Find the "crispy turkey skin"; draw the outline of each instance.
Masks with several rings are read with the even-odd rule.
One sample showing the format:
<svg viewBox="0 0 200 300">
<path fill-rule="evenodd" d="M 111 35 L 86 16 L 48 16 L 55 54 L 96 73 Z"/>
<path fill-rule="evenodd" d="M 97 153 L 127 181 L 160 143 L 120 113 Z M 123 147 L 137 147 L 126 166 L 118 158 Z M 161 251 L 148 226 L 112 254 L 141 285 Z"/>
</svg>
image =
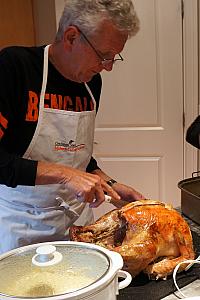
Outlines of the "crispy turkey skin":
<svg viewBox="0 0 200 300">
<path fill-rule="evenodd" d="M 104 215 L 93 224 L 88 226 L 72 226 L 70 229 L 70 236 L 71 240 L 76 241 L 87 242 L 96 244 L 117 252 L 122 255 L 124 262 L 124 270 L 128 271 L 134 276 L 138 274 L 142 271 L 148 274 L 150 278 L 155 279 L 161 278 L 166 279 L 168 275 L 172 273 L 176 265 L 186 259 L 194 259 L 195 256 L 193 248 L 193 243 L 191 233 L 188 225 L 181 215 L 169 205 L 157 201 L 147 200 L 141 200 L 127 204 L 120 209 L 116 209 Z M 184 269 L 187 265 L 183 265 L 180 269 Z"/>
</svg>

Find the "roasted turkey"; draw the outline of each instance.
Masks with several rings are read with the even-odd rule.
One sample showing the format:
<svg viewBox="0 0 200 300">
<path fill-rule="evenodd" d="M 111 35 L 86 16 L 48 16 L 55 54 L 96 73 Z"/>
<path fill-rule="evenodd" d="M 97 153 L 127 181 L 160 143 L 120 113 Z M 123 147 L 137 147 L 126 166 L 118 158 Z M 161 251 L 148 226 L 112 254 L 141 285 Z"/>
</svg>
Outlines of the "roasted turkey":
<svg viewBox="0 0 200 300">
<path fill-rule="evenodd" d="M 116 209 L 106 214 L 97 220 L 94 224 L 87 226 L 72 226 L 70 229 L 70 236 L 71 240 L 76 241 L 87 242 L 96 244 L 117 252 L 122 255 L 124 262 L 124 270 L 129 271 L 134 277 L 142 271 L 148 274 L 151 279 L 156 279 L 161 278 L 166 279 L 168 275 L 172 273 L 176 265 L 181 262 L 188 259 L 194 259 L 193 242 L 189 226 L 179 213 L 169 205 L 157 201 L 147 200 L 142 200 L 127 204 L 120 209 Z M 182 264 L 180 270 L 185 268 L 186 264 Z"/>
</svg>

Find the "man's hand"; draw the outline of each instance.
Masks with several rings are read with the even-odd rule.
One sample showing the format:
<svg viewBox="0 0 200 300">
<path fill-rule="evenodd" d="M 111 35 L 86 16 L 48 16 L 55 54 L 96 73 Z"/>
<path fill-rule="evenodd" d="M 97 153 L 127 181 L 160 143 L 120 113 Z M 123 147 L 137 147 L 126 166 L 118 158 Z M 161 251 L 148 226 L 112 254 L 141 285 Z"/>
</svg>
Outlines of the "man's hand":
<svg viewBox="0 0 200 300">
<path fill-rule="evenodd" d="M 120 195 L 121 199 L 122 200 L 118 200 L 112 199 L 111 202 L 112 204 L 119 208 L 123 207 L 122 206 L 127 204 L 127 202 L 132 202 L 137 200 L 146 199 L 142 194 L 135 190 L 131 187 L 125 185 L 117 182 L 113 184 L 112 188 Z"/>
<path fill-rule="evenodd" d="M 36 179 L 36 185 L 51 184 L 62 184 L 66 185 L 66 188 L 73 193 L 75 198 L 76 198 L 81 202 L 86 202 L 90 203 L 90 207 L 98 207 L 101 203 L 105 201 L 104 189 L 107 193 L 116 201 L 120 200 L 120 196 L 110 187 L 97 175 L 92 174 L 88 173 L 69 167 L 62 165 L 51 163 L 42 162 L 38 162 L 37 174 Z"/>
<path fill-rule="evenodd" d="M 100 169 L 97 169 L 93 171 L 93 174 L 95 174 L 102 178 L 102 183 L 101 183 L 104 190 L 108 195 L 112 197 L 111 202 L 112 204 L 118 208 L 120 208 L 125 205 L 129 202 L 132 202 L 137 200 L 146 199 L 142 194 L 135 190 L 131 187 L 121 183 L 117 182 L 115 182 L 111 187 L 105 182 L 108 181 L 112 178 L 109 176 Z M 112 195 L 113 191 L 117 192 L 118 198 L 116 197 L 113 198 Z"/>
<path fill-rule="evenodd" d="M 70 169 L 70 179 L 67 178 L 62 181 L 71 192 L 75 194 L 76 198 L 81 202 L 86 202 L 90 203 L 90 207 L 93 208 L 98 207 L 99 205 L 105 201 L 105 196 L 104 191 L 106 190 L 112 198 L 116 201 L 120 200 L 120 198 L 118 194 L 112 188 L 108 187 L 104 188 L 105 182 L 97 175 L 92 174 L 81 171 L 76 169 L 72 169 L 71 171 Z"/>
</svg>

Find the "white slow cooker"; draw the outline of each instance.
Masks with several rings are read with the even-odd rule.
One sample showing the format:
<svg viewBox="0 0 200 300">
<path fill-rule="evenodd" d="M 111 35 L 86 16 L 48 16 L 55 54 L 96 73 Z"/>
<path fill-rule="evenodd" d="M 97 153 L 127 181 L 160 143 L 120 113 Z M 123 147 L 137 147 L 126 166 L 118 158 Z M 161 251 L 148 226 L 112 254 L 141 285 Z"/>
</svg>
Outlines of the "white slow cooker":
<svg viewBox="0 0 200 300">
<path fill-rule="evenodd" d="M 62 241 L 62 242 L 41 243 L 23 247 L 10 251 L 0 256 L 0 300 L 14 300 L 28 300 L 32 299 L 43 300 L 63 300 L 67 299 L 114 300 L 119 290 L 129 285 L 132 279 L 130 274 L 122 270 L 123 264 L 123 260 L 120 254 L 92 244 L 79 242 Z M 118 282 L 118 277 L 123 277 L 122 281 Z"/>
</svg>

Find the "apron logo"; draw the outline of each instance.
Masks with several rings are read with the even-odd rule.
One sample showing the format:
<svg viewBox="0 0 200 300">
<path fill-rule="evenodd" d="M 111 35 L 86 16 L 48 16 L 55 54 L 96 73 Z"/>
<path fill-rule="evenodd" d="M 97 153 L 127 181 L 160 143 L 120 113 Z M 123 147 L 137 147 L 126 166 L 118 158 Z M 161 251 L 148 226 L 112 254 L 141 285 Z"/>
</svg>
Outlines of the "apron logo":
<svg viewBox="0 0 200 300">
<path fill-rule="evenodd" d="M 78 144 L 78 145 L 72 140 L 71 139 L 68 143 L 62 142 L 55 142 L 55 149 L 53 150 L 58 151 L 60 151 L 75 152 L 80 150 L 84 148 L 85 148 L 85 144 Z"/>
</svg>

